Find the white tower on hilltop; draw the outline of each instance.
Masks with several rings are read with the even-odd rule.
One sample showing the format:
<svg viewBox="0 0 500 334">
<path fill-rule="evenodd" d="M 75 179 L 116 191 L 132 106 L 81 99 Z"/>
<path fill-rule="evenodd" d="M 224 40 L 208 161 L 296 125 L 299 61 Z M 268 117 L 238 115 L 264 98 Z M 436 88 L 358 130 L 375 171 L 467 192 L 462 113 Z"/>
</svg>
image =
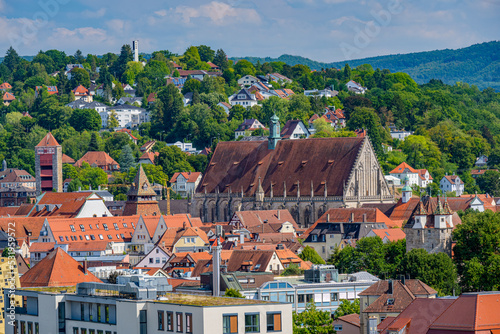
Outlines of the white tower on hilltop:
<svg viewBox="0 0 500 334">
<path fill-rule="evenodd" d="M 134 61 L 137 62 L 139 61 L 139 55 L 138 44 L 138 40 L 134 40 L 132 44 L 132 50 L 134 54 Z"/>
</svg>

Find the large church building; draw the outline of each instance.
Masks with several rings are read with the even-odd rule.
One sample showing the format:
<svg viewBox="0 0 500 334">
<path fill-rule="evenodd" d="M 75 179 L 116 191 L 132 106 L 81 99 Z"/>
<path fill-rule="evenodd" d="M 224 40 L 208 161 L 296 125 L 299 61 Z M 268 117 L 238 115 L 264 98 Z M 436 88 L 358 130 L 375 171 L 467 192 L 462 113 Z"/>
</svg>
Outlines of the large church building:
<svg viewBox="0 0 500 334">
<path fill-rule="evenodd" d="M 347 207 L 358 207 L 366 203 L 392 203 L 394 199 L 387 184 L 373 148 L 368 137 L 328 138 L 285 140 L 280 139 L 279 120 L 274 115 L 271 119 L 270 135 L 267 141 L 240 141 L 219 143 L 193 198 L 190 208 L 192 216 L 199 216 L 205 222 L 214 222 L 229 221 L 234 212 L 244 210 L 265 210 L 288 209 L 301 227 L 310 226 L 324 213 L 330 208 Z"/>
</svg>

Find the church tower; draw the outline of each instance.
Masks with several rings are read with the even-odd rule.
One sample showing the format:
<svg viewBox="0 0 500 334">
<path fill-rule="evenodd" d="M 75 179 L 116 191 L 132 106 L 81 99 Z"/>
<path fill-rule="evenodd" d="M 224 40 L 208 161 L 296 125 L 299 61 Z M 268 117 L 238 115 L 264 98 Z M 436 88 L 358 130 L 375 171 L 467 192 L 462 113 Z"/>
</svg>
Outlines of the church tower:
<svg viewBox="0 0 500 334">
<path fill-rule="evenodd" d="M 280 126 L 279 119 L 275 114 L 271 117 L 270 122 L 270 134 L 268 138 L 268 149 L 272 149 L 273 150 L 276 148 L 277 142 L 281 139 L 280 134 Z"/>
<path fill-rule="evenodd" d="M 37 196 L 44 192 L 50 192 L 54 191 L 59 192 L 63 192 L 62 175 L 62 148 L 51 133 L 49 132 L 40 142 L 35 148 L 35 160 L 36 192 Z"/>
<path fill-rule="evenodd" d="M 139 167 L 133 183 L 127 194 L 127 199 L 122 216 L 143 215 L 156 215 L 160 216 L 161 214 L 158 204 L 155 198 L 157 194 L 151 186 L 141 164 Z"/>
<path fill-rule="evenodd" d="M 402 190 L 402 203 L 406 203 L 411 199 L 412 195 L 412 188 L 408 185 L 409 181 L 406 177 L 404 180 L 405 184 L 405 186 Z"/>
</svg>

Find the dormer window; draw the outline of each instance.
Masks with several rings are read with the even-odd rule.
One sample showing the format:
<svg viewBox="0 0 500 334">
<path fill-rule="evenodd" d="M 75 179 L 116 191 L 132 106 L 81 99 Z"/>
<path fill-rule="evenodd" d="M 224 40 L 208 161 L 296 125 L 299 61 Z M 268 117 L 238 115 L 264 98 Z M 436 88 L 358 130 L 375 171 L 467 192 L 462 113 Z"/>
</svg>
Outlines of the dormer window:
<svg viewBox="0 0 500 334">
<path fill-rule="evenodd" d="M 242 100 L 246 99 L 246 95 L 242 94 L 240 94 L 236 97 L 241 100 Z"/>
</svg>

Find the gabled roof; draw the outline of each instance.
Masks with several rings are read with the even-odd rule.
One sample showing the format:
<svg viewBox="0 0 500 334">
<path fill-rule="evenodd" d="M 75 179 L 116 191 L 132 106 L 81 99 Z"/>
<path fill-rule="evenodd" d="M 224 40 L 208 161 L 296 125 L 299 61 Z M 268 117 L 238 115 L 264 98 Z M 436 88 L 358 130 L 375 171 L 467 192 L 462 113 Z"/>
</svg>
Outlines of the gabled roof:
<svg viewBox="0 0 500 334">
<path fill-rule="evenodd" d="M 227 265 L 228 272 L 238 271 L 242 271 L 244 266 L 249 267 L 251 271 L 255 271 L 262 272 L 266 271 L 267 267 L 275 252 L 274 250 L 233 250 L 233 251 Z"/>
<path fill-rule="evenodd" d="M 3 96 L 3 101 L 12 101 L 16 99 L 14 95 L 13 94 L 9 92 L 5 92 Z"/>
<path fill-rule="evenodd" d="M 44 192 L 33 207 L 28 215 L 30 217 L 37 217 L 56 216 L 68 218 L 72 218 L 76 216 L 85 203 L 93 193 L 89 191 L 90 192 L 76 192 L 66 193 Z"/>
<path fill-rule="evenodd" d="M 261 122 L 256 119 L 244 119 L 244 120 L 238 127 L 235 131 L 243 131 L 247 130 L 250 131 L 258 129 L 265 129 Z M 255 125 L 256 127 L 253 126 Z M 258 127 L 261 126 L 263 127 Z"/>
<path fill-rule="evenodd" d="M 285 125 L 281 131 L 281 136 L 283 139 L 287 139 L 291 137 L 296 129 L 298 127 L 302 126 L 307 134 L 308 132 L 307 128 L 305 126 L 302 122 L 301 120 L 288 120 Z"/>
<path fill-rule="evenodd" d="M 24 170 L 14 169 L 9 168 L 3 171 L 0 171 L 0 183 L 26 182 L 35 182 L 35 178 L 28 173 L 28 172 Z"/>
<path fill-rule="evenodd" d="M 458 184 L 462 185 L 465 183 L 457 176 L 459 175 L 445 175 L 441 181 L 446 180 L 451 184 L 457 184 L 458 181 Z"/>
<path fill-rule="evenodd" d="M 344 182 L 348 181 L 359 151 L 363 145 L 365 138 L 323 138 L 288 140 L 279 140 L 274 150 L 268 149 L 268 141 L 230 142 L 219 142 L 198 188 L 198 192 L 216 193 L 217 188 L 220 193 L 229 192 L 230 187 L 233 192 L 242 192 L 247 196 L 253 196 L 257 189 L 259 177 L 262 181 L 262 185 L 265 195 L 269 196 L 272 184 L 274 196 L 281 196 L 284 192 L 285 185 L 287 195 L 296 196 L 299 184 L 301 196 L 311 195 L 311 187 L 316 194 L 323 195 L 326 187 L 329 196 L 342 196 L 344 189 Z"/>
<path fill-rule="evenodd" d="M 231 221 L 237 218 L 243 227 L 257 231 L 262 228 L 262 232 L 277 232 L 277 228 L 278 230 L 284 222 L 290 222 L 296 230 L 299 228 L 293 217 L 288 210 L 285 209 L 281 210 L 259 210 L 239 211 L 235 212 Z M 270 230 L 264 229 L 263 225 L 273 225 L 277 227 Z"/>
<path fill-rule="evenodd" d="M 498 332 L 500 329 L 500 292 L 480 292 L 478 293 L 464 293 L 457 299 L 431 324 L 427 333 L 431 334 L 438 333 L 442 333 L 448 331 L 450 333 L 475 331 L 479 333 Z"/>
<path fill-rule="evenodd" d="M 110 166 L 116 165 L 119 169 L 119 164 L 111 157 L 106 152 L 102 151 L 90 151 L 86 153 L 85 154 L 85 155 L 77 161 L 76 160 L 75 166 L 77 167 L 81 167 L 83 162 L 86 162 L 92 166 L 95 165 L 99 167 Z"/>
<path fill-rule="evenodd" d="M 65 154 L 62 154 L 62 163 L 73 164 L 75 163 L 75 160 Z"/>
<path fill-rule="evenodd" d="M 56 139 L 54 137 L 49 131 L 46 136 L 42 139 L 36 147 L 47 147 L 60 146 Z"/>
<path fill-rule="evenodd" d="M 344 321 L 353 325 L 357 327 L 360 327 L 360 315 L 355 313 L 353 314 L 345 315 L 338 318 L 340 320 Z"/>
<path fill-rule="evenodd" d="M 144 152 L 140 158 L 138 159 L 141 160 L 150 160 L 153 164 L 154 162 L 156 157 L 159 156 L 159 152 Z"/>
<path fill-rule="evenodd" d="M 197 227 L 189 227 L 186 229 L 178 232 L 176 236 L 176 241 L 183 237 L 198 237 L 202 239 L 205 243 L 208 243 L 208 238 L 205 232 L 199 228 Z"/>
<path fill-rule="evenodd" d="M 12 87 L 9 83 L 5 82 L 0 85 L 0 90 L 3 90 L 12 89 Z"/>
<path fill-rule="evenodd" d="M 391 228 L 389 229 L 373 229 L 372 232 L 379 236 L 383 241 L 385 237 L 386 238 L 390 241 L 396 241 L 401 240 L 406 238 L 406 234 L 405 233 L 402 229 L 398 228 Z"/>
<path fill-rule="evenodd" d="M 409 165 L 405 162 L 403 162 L 391 171 L 389 174 L 400 174 L 406 172 L 414 173 L 418 173 L 420 172 Z"/>
<path fill-rule="evenodd" d="M 393 317 L 386 322 L 379 324 L 378 330 L 380 334 L 389 334 L 389 330 L 393 330 L 400 331 L 395 328 L 400 328 L 411 319 L 411 325 L 407 334 L 426 334 L 430 326 L 442 313 L 445 310 L 456 300 L 454 299 L 428 298 L 416 298 L 411 304 L 396 317 Z M 432 312 L 424 311 L 422 310 L 432 310 Z"/>
<path fill-rule="evenodd" d="M 126 128 L 115 131 L 117 132 L 122 132 L 128 134 L 130 138 L 134 140 L 138 140 L 138 138 L 133 135 L 131 130 L 129 129 L 124 129 Z"/>
<path fill-rule="evenodd" d="M 75 96 L 88 96 L 89 94 L 89 93 L 88 89 L 81 85 L 80 85 L 71 91 L 73 92 Z"/>
<path fill-rule="evenodd" d="M 22 288 L 23 287 L 37 287 L 60 286 L 73 286 L 82 282 L 96 282 L 101 283 L 101 281 L 88 271 L 84 272 L 83 266 L 75 260 L 61 248 L 57 248 L 49 254 L 20 278 Z"/>
<path fill-rule="evenodd" d="M 171 183 L 175 183 L 176 182 L 179 175 L 182 175 L 187 181 L 185 182 L 192 183 L 196 182 L 196 181 L 201 174 L 200 172 L 183 172 L 181 173 L 177 172 L 176 174 L 175 172 L 170 181 Z"/>
<path fill-rule="evenodd" d="M 384 223 L 389 227 L 399 227 L 397 224 L 384 214 L 377 208 L 333 208 L 326 211 L 315 223 L 323 223 L 328 221 L 331 222 L 342 222 L 346 223 L 351 222 L 357 222 L 357 223 L 365 221 L 365 222 Z M 307 230 L 310 231 L 314 225 Z"/>
</svg>

